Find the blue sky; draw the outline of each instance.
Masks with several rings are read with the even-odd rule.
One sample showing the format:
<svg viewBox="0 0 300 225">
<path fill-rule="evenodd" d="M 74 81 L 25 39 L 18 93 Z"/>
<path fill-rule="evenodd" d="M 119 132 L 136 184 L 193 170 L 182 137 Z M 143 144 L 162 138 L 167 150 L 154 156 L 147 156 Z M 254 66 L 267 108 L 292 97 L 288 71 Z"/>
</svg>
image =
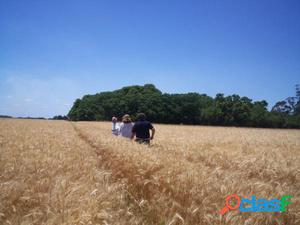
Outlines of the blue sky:
<svg viewBox="0 0 300 225">
<path fill-rule="evenodd" d="M 152 83 L 164 92 L 173 93 L 198 92 L 214 96 L 218 93 L 237 94 L 256 100 L 266 99 L 271 107 L 276 102 L 294 94 L 294 85 L 300 82 L 300 0 L 233 0 L 157 1 L 71 0 L 50 0 L 46 1 L 30 0 L 24 1 L 8 0 L 0 0 L 0 114 L 7 114 L 15 116 L 38 116 L 51 117 L 57 114 L 67 114 L 74 100 L 88 94 L 117 89 L 128 85 Z"/>
</svg>

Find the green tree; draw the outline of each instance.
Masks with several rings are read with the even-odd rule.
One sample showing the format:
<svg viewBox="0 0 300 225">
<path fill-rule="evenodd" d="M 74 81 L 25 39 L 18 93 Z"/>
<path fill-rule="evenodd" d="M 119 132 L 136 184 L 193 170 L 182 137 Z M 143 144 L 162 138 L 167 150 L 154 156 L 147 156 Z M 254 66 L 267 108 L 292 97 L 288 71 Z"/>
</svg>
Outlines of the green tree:
<svg viewBox="0 0 300 225">
<path fill-rule="evenodd" d="M 182 124 L 201 124 L 214 125 L 237 126 L 274 127 L 299 128 L 299 111 L 300 103 L 299 105 L 300 93 L 299 86 L 296 87 L 296 96 L 274 106 L 272 112 L 267 111 L 267 101 L 260 101 L 252 102 L 252 100 L 246 97 L 241 97 L 237 94 L 226 96 L 220 92 L 214 99 L 204 94 L 195 93 L 177 94 L 173 94 L 163 93 L 150 83 L 143 86 L 136 85 L 126 87 L 110 92 L 103 92 L 92 95 L 85 95 L 80 99 L 76 99 L 68 114 L 69 120 L 78 121 L 84 120 L 88 121 L 101 120 L 110 120 L 112 116 L 116 116 L 120 118 L 125 114 L 130 114 L 134 120 L 135 116 L 138 112 L 144 112 L 150 121 L 159 123 Z M 290 109 L 290 105 L 294 106 Z M 285 109 L 289 110 L 286 113 Z"/>
</svg>

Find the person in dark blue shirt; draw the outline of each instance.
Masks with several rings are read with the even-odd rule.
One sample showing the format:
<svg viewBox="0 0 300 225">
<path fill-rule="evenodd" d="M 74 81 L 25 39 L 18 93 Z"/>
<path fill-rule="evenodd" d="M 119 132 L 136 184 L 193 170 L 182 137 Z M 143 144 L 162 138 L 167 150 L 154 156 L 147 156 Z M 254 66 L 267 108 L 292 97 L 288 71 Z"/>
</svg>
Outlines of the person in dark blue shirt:
<svg viewBox="0 0 300 225">
<path fill-rule="evenodd" d="M 132 134 L 131 138 L 133 141 L 134 137 L 136 137 L 135 141 L 139 143 L 141 143 L 150 144 L 150 140 L 153 140 L 155 132 L 155 128 L 153 126 L 150 122 L 146 120 L 146 117 L 144 113 L 139 113 L 137 116 L 137 120 L 134 125 L 132 129 Z M 151 137 L 150 134 L 150 129 L 151 131 Z"/>
</svg>

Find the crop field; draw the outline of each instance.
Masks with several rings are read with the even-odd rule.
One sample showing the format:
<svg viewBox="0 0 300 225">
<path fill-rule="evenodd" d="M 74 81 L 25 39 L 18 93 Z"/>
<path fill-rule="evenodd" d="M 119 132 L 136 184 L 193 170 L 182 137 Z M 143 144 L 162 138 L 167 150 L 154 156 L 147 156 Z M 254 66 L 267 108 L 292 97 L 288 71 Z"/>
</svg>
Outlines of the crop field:
<svg viewBox="0 0 300 225">
<path fill-rule="evenodd" d="M 110 122 L 77 122 L 57 121 L 0 119 L 0 224 L 52 224 L 153 224 L 246 225 L 300 225 L 300 130 L 263 129 L 224 127 L 170 125 L 154 125 L 156 129 L 156 136 L 150 147 L 145 145 L 140 145 L 126 139 L 112 136 Z M 222 216 L 219 211 L 225 206 L 225 199 L 230 193 L 250 199 L 254 194 L 256 198 L 279 199 L 286 194 L 292 196 L 286 212 L 242 212 L 238 210 L 231 210 Z"/>
</svg>

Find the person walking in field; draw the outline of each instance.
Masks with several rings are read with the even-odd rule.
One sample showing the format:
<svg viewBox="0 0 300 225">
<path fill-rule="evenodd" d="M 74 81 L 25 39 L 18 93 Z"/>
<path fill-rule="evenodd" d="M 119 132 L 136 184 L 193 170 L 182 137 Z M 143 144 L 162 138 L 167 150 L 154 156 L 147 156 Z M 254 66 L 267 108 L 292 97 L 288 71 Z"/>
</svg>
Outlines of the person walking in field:
<svg viewBox="0 0 300 225">
<path fill-rule="evenodd" d="M 118 136 L 119 134 L 119 127 L 120 129 L 117 117 L 115 117 L 113 116 L 111 120 L 112 124 L 111 132 L 113 135 Z"/>
<path fill-rule="evenodd" d="M 118 136 L 119 132 L 119 125 L 117 121 L 117 118 L 116 117 L 112 117 L 112 134 L 116 136 Z"/>
<path fill-rule="evenodd" d="M 150 140 L 153 140 L 155 132 L 155 128 L 153 126 L 150 122 L 146 120 L 146 115 L 143 113 L 139 113 L 137 116 L 137 120 L 132 128 L 132 134 L 131 138 L 133 141 L 134 137 L 136 137 L 135 141 L 138 143 L 150 144 Z M 150 129 L 151 131 L 151 137 L 150 134 Z"/>
<path fill-rule="evenodd" d="M 122 118 L 122 123 L 120 125 L 119 130 L 119 134 L 117 135 L 127 138 L 131 138 L 132 134 L 132 130 L 133 126 L 134 126 L 130 117 L 128 114 L 125 114 Z"/>
</svg>

